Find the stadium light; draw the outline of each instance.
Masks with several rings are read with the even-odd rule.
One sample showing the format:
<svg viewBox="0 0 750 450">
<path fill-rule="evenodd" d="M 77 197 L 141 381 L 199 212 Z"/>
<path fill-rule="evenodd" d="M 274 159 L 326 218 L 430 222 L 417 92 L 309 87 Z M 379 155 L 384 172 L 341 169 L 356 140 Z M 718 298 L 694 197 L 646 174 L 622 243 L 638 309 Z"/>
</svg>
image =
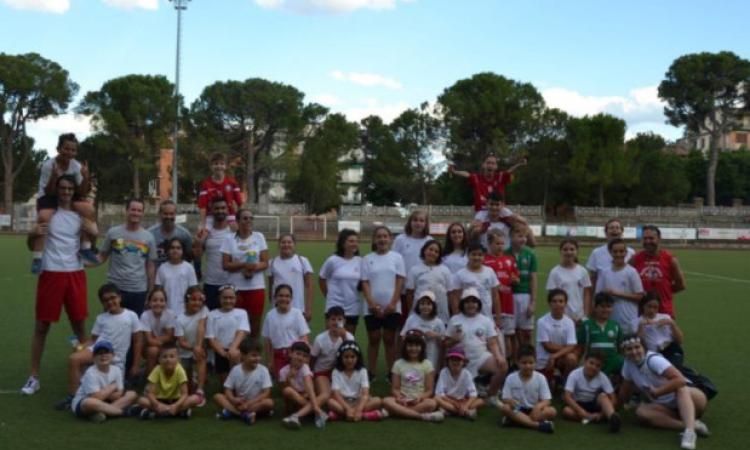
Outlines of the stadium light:
<svg viewBox="0 0 750 450">
<path fill-rule="evenodd" d="M 173 144 L 174 148 L 172 166 L 172 201 L 178 203 L 178 136 L 180 125 L 180 115 L 181 115 L 179 98 L 180 90 L 180 73 L 181 51 L 181 35 L 182 11 L 187 10 L 187 3 L 191 0 L 170 0 L 174 5 L 174 7 L 177 12 L 177 26 L 176 49 L 175 89 L 176 109 L 176 115 L 173 138 Z"/>
</svg>

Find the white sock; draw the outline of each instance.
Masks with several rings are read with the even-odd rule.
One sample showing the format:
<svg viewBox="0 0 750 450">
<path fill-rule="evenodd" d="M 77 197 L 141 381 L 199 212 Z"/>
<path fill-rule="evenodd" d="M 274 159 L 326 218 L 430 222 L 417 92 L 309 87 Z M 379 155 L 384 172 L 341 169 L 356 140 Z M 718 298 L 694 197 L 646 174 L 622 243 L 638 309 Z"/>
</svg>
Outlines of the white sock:
<svg viewBox="0 0 750 450">
<path fill-rule="evenodd" d="M 92 245 L 90 241 L 82 241 L 81 244 L 81 249 L 91 249 Z"/>
<path fill-rule="evenodd" d="M 42 252 L 40 251 L 33 251 L 32 254 L 33 258 L 36 259 L 41 259 L 42 257 Z"/>
</svg>

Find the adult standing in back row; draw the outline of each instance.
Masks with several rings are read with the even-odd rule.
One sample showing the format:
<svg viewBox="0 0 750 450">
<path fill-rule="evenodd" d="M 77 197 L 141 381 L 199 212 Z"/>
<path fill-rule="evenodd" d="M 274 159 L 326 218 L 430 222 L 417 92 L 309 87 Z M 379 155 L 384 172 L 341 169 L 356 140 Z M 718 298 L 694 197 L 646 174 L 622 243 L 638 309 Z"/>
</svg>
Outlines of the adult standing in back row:
<svg viewBox="0 0 750 450">
<path fill-rule="evenodd" d="M 612 268 L 612 257 L 608 248 L 608 243 L 615 239 L 623 239 L 624 229 L 620 220 L 616 218 L 612 218 L 606 222 L 604 229 L 607 242 L 600 246 L 595 248 L 590 254 L 585 267 L 589 272 L 592 287 L 596 285 L 596 281 L 598 273 L 606 269 Z M 626 247 L 627 251 L 625 260 L 627 263 L 636 252 L 630 247 Z"/>
<path fill-rule="evenodd" d="M 205 260 L 202 265 L 203 271 L 203 287 L 206 298 L 206 305 L 210 311 L 220 307 L 219 288 L 228 282 L 228 274 L 223 268 L 221 248 L 226 238 L 233 235 L 227 218 L 228 214 L 228 208 L 226 200 L 222 197 L 217 197 L 210 204 L 211 215 L 213 220 L 204 228 L 199 229 L 193 244 L 193 252 L 195 259 L 199 261 L 205 253 Z"/>
<path fill-rule="evenodd" d="M 144 310 L 147 294 L 153 287 L 155 278 L 155 263 L 157 259 L 156 243 L 152 234 L 141 226 L 141 222 L 144 212 L 144 202 L 139 199 L 129 199 L 126 204 L 126 223 L 109 229 L 104 239 L 99 256 L 100 262 L 104 263 L 109 259 L 107 279 L 118 287 L 121 293 L 122 301 L 122 306 L 134 312 L 139 316 Z"/>
<path fill-rule="evenodd" d="M 685 290 L 685 278 L 676 258 L 670 252 L 659 248 L 661 233 L 660 229 L 654 225 L 647 225 L 642 228 L 642 240 L 643 250 L 639 251 L 629 262 L 636 269 L 641 279 L 645 293 L 655 291 L 659 297 L 659 312 L 675 317 L 675 312 L 673 302 L 673 294 Z"/>
<path fill-rule="evenodd" d="M 176 224 L 177 208 L 176 204 L 170 200 L 164 200 L 159 207 L 159 216 L 160 222 L 147 229 L 152 234 L 157 245 L 157 256 L 156 269 L 168 259 L 169 241 L 174 238 L 179 239 L 183 247 L 183 258 L 187 261 L 192 261 L 192 237 L 189 231 L 180 225 Z"/>
</svg>

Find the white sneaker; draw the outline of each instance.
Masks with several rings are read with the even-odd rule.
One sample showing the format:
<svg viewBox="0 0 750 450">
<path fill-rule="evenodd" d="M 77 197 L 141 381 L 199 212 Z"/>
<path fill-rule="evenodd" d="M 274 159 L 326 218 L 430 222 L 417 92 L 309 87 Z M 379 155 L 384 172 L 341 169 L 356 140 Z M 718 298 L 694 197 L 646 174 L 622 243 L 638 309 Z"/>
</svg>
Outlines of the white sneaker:
<svg viewBox="0 0 750 450">
<path fill-rule="evenodd" d="M 687 450 L 695 450 L 696 446 L 696 442 L 697 436 L 694 430 L 689 429 L 685 429 L 682 435 L 681 444 L 681 448 Z"/>
<path fill-rule="evenodd" d="M 94 422 L 92 423 L 100 424 L 106 421 L 107 418 L 106 415 L 101 412 L 97 412 L 92 415 L 88 417 L 89 421 Z"/>
<path fill-rule="evenodd" d="M 444 415 L 441 411 L 436 411 L 431 413 L 427 413 L 423 415 L 423 419 L 426 421 L 433 422 L 442 422 L 444 419 Z"/>
<path fill-rule="evenodd" d="M 324 413 L 320 415 L 316 415 L 315 419 L 314 420 L 314 424 L 316 428 L 321 429 L 325 427 L 327 419 L 327 417 Z"/>
<path fill-rule="evenodd" d="M 489 396 L 487 400 L 487 403 L 494 407 L 499 409 L 501 405 L 501 402 L 496 394 L 495 396 Z"/>
<path fill-rule="evenodd" d="M 696 434 L 700 437 L 709 437 L 711 433 L 708 427 L 705 423 L 700 420 L 696 420 L 695 423 L 694 427 Z"/>
<path fill-rule="evenodd" d="M 285 428 L 293 430 L 297 430 L 300 428 L 301 424 L 298 417 L 293 415 L 292 415 L 282 419 L 282 424 Z"/>
<path fill-rule="evenodd" d="M 466 412 L 466 416 L 465 416 L 468 420 L 473 421 L 476 419 L 477 415 L 477 410 L 475 409 L 471 409 Z"/>
<path fill-rule="evenodd" d="M 24 386 L 20 389 L 22 394 L 27 395 L 32 395 L 37 392 L 40 388 L 40 384 L 37 378 L 33 376 L 30 376 Z"/>
<path fill-rule="evenodd" d="M 389 417 L 389 412 L 384 408 L 380 409 L 381 419 L 385 419 Z"/>
</svg>

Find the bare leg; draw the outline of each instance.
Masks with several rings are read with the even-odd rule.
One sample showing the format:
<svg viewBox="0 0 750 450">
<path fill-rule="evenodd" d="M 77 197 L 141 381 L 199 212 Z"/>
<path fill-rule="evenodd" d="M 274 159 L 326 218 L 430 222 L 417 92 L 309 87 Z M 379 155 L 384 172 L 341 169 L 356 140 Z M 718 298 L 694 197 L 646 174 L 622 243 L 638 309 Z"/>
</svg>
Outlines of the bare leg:
<svg viewBox="0 0 750 450">
<path fill-rule="evenodd" d="M 377 371 L 377 362 L 379 354 L 380 341 L 382 340 L 382 334 L 380 329 L 376 330 L 368 331 L 368 371 L 374 375 Z M 388 350 L 386 346 L 386 355 Z"/>
<path fill-rule="evenodd" d="M 515 423 L 527 428 L 537 429 L 539 426 L 539 422 L 534 420 L 529 416 L 519 411 L 515 411 L 507 404 L 503 403 L 500 408 L 502 414 L 510 420 Z"/>
<path fill-rule="evenodd" d="M 609 418 L 615 411 L 614 406 L 609 396 L 603 392 L 597 397 L 597 401 L 605 417 Z"/>
<path fill-rule="evenodd" d="M 40 209 L 37 213 L 37 225 L 48 225 L 55 211 L 54 209 Z M 44 249 L 44 237 L 40 236 L 35 238 L 32 243 L 31 250 L 33 252 L 42 252 Z"/>
<path fill-rule="evenodd" d="M 83 367 L 93 362 L 93 354 L 87 347 L 70 355 L 68 359 L 68 393 L 71 395 L 75 395 L 80 383 Z"/>
<path fill-rule="evenodd" d="M 686 428 L 683 422 L 678 416 L 676 412 L 662 405 L 651 403 L 649 404 L 641 404 L 635 411 L 636 417 L 643 422 L 654 427 L 677 430 L 682 430 Z"/>
<path fill-rule="evenodd" d="M 229 411 L 235 415 L 240 415 L 240 411 L 233 405 L 225 395 L 221 393 L 216 393 L 213 397 L 214 402 L 220 407 Z"/>
<path fill-rule="evenodd" d="M 32 340 L 31 363 L 31 375 L 38 378 L 41 360 L 45 346 L 46 338 L 50 328 L 50 322 L 36 321 Z"/>
</svg>

